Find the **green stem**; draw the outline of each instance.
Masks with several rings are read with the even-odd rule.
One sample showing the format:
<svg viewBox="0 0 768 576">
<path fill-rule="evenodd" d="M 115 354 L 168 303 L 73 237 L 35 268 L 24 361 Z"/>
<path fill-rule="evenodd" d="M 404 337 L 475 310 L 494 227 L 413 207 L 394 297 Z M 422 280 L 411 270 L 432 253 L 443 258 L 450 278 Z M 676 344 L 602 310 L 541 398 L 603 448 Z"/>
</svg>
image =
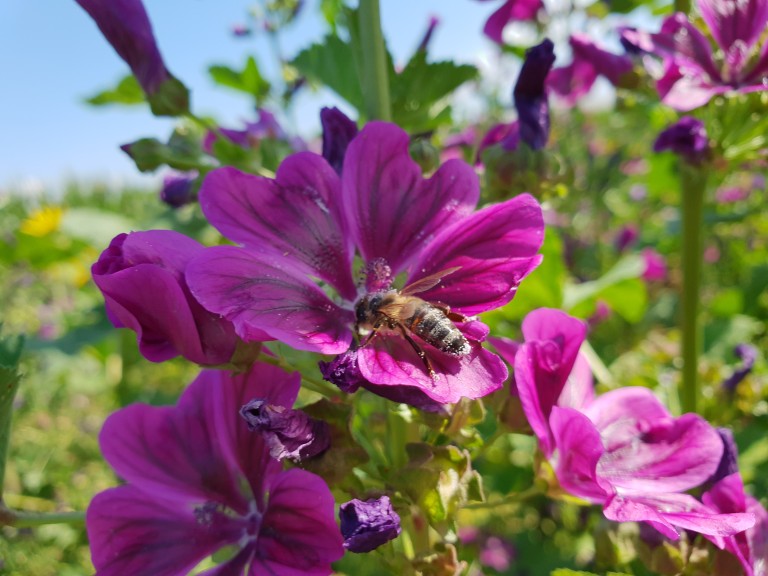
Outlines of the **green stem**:
<svg viewBox="0 0 768 576">
<path fill-rule="evenodd" d="M 543 494 L 542 489 L 537 485 L 535 484 L 522 492 L 509 494 L 502 498 L 484 502 L 464 504 L 461 509 L 490 509 L 512 504 L 516 504 Z"/>
<path fill-rule="evenodd" d="M 380 16 L 379 0 L 360 0 L 358 15 L 359 33 L 362 52 L 362 75 L 361 79 L 366 109 L 366 114 L 369 120 L 377 120 L 391 121 L 391 109 L 389 89 L 389 80 L 386 53 L 381 25 Z"/>
<path fill-rule="evenodd" d="M 51 524 L 82 524 L 85 520 L 85 512 L 40 513 L 36 512 L 25 512 L 10 510 L 0 506 L 0 525 L 10 525 L 16 528 L 21 528 L 32 527 Z"/>
<path fill-rule="evenodd" d="M 683 363 L 681 387 L 679 393 L 682 412 L 696 412 L 700 393 L 698 378 L 698 361 L 701 349 L 701 336 L 699 322 L 699 309 L 702 260 L 702 238 L 704 195 L 707 174 L 705 169 L 681 161 L 681 179 L 682 261 L 681 326 L 681 348 Z"/>
</svg>

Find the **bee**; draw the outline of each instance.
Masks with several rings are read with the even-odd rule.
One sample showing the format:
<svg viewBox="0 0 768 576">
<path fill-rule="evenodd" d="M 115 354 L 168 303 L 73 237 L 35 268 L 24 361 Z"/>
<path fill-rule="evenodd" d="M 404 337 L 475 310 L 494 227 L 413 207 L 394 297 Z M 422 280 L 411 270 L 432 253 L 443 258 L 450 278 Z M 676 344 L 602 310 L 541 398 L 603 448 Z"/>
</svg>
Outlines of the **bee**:
<svg viewBox="0 0 768 576">
<path fill-rule="evenodd" d="M 441 271 L 417 281 L 400 290 L 392 289 L 368 294 L 358 302 L 355 309 L 356 317 L 356 331 L 359 336 L 363 331 L 369 334 L 360 347 L 367 345 L 378 333 L 382 327 L 399 332 L 413 348 L 421 359 L 428 373 L 435 380 L 437 376 L 423 348 L 411 335 L 412 334 L 441 351 L 455 357 L 467 356 L 473 350 L 466 338 L 453 322 L 468 321 L 463 315 L 451 311 L 447 306 L 440 304 L 432 304 L 414 295 L 427 290 L 437 285 L 443 277 L 457 271 L 459 266 Z"/>
</svg>

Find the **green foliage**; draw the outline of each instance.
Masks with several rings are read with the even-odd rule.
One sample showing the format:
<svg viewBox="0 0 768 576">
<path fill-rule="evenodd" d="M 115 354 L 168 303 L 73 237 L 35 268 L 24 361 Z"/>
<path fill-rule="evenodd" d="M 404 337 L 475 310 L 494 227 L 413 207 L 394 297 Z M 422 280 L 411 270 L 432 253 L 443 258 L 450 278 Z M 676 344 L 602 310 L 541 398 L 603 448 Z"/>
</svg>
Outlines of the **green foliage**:
<svg viewBox="0 0 768 576">
<path fill-rule="evenodd" d="M 11 420 L 14 401 L 20 380 L 19 363 L 25 340 L 21 336 L 9 337 L 0 335 L 0 503 L 2 502 L 3 484 L 11 430 Z"/>
<path fill-rule="evenodd" d="M 262 105 L 269 94 L 271 89 L 271 84 L 261 73 L 257 63 L 253 56 L 249 56 L 243 69 L 240 71 L 224 65 L 213 65 L 208 68 L 209 74 L 215 83 L 235 90 L 247 94 L 252 97 L 257 105 Z"/>
<path fill-rule="evenodd" d="M 96 106 L 102 106 L 115 104 L 130 105 L 140 104 L 145 102 L 145 97 L 143 92 L 135 77 L 131 74 L 122 78 L 114 88 L 107 89 L 96 94 L 84 100 L 89 104 Z"/>
</svg>

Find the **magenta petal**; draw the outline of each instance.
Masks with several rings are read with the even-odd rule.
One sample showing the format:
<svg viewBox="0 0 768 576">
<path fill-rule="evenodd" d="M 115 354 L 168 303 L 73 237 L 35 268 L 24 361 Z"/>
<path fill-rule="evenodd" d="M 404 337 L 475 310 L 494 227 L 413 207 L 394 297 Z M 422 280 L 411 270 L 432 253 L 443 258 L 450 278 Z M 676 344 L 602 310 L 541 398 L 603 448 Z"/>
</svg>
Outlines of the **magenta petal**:
<svg viewBox="0 0 768 576">
<path fill-rule="evenodd" d="M 104 295 L 107 313 L 113 324 L 119 327 L 126 327 L 136 332 L 141 353 L 149 360 L 159 362 L 181 355 L 195 363 L 213 365 L 229 362 L 237 341 L 232 325 L 207 311 L 191 296 L 184 280 L 185 268 L 194 256 L 204 250 L 203 246 L 194 240 L 174 231 L 153 230 L 116 236 L 92 267 L 93 280 Z"/>
<path fill-rule="evenodd" d="M 721 0 L 699 0 L 697 4 L 702 16 L 716 41 L 726 54 L 738 42 L 745 52 L 749 52 L 765 30 L 768 23 L 768 3 L 764 0 L 751 0 L 736 2 L 729 2 Z"/>
<path fill-rule="evenodd" d="M 632 61 L 629 57 L 621 55 L 614 54 L 605 50 L 597 44 L 587 35 L 578 33 L 574 33 L 569 40 L 569 42 L 573 50 L 575 60 L 587 62 L 593 66 L 597 73 L 607 78 L 614 86 L 619 84 L 623 75 L 631 71 L 633 66 Z"/>
<path fill-rule="evenodd" d="M 720 514 L 709 508 L 688 494 L 668 493 L 655 495 L 637 494 L 615 495 L 605 506 L 604 513 L 608 519 L 619 521 L 649 521 L 665 535 L 676 540 L 679 536 L 674 527 L 690 530 L 709 536 L 716 537 L 712 539 L 721 549 L 724 544 L 722 537 L 730 536 L 748 529 L 755 524 L 755 518 L 753 514 L 746 513 Z"/>
<path fill-rule="evenodd" d="M 411 158 L 408 151 L 409 141 L 408 134 L 395 125 L 381 122 L 370 122 L 355 138 L 348 147 L 342 175 L 343 201 L 347 220 L 352 228 L 351 232 L 364 259 L 369 262 L 377 258 L 385 259 L 396 275 L 435 233 L 468 214 L 474 209 L 479 197 L 479 182 L 474 170 L 464 162 L 453 160 L 444 163 L 430 179 L 423 180 L 419 166 Z"/>
<path fill-rule="evenodd" d="M 390 386 L 415 386 L 437 403 L 456 403 L 461 397 L 476 398 L 484 396 L 500 388 L 507 377 L 507 370 L 502 360 L 497 356 L 486 350 L 478 343 L 470 341 L 472 352 L 466 356 L 456 357 L 443 353 L 426 343 L 418 342 L 429 358 L 433 368 L 437 374 L 434 380 L 427 372 L 423 362 L 408 342 L 397 334 L 383 334 L 358 351 L 358 362 L 363 377 L 374 384 Z"/>
<path fill-rule="evenodd" d="M 238 536 L 237 526 L 207 526 L 197 521 L 193 509 L 175 502 L 150 497 L 132 486 L 120 486 L 97 494 L 90 503 L 86 516 L 86 521 L 93 563 L 99 576 L 124 576 L 130 574 L 150 574 L 154 576 L 175 576 L 185 574 L 201 561 L 223 546 L 236 543 Z"/>
<path fill-rule="evenodd" d="M 503 44 L 503 30 L 509 22 L 535 20 L 539 10 L 543 8 L 543 3 L 539 0 L 507 0 L 504 4 L 491 15 L 486 22 L 483 31 L 485 35 L 498 44 Z"/>
<path fill-rule="evenodd" d="M 723 450 L 722 440 L 714 428 L 698 415 L 688 414 L 673 419 L 648 389 L 631 387 L 611 391 L 599 397 L 584 410 L 601 434 L 606 451 L 598 466 L 598 476 L 620 489 L 641 492 L 676 492 L 690 489 L 706 481 L 717 469 Z"/>
<path fill-rule="evenodd" d="M 598 463 L 603 453 L 603 447 L 599 432 L 585 415 L 573 409 L 554 407 L 550 419 L 553 437 L 557 450 L 555 461 L 555 469 L 560 485 L 569 493 L 596 503 L 603 503 L 610 494 L 599 484 L 596 471 Z"/>
<path fill-rule="evenodd" d="M 137 488 L 172 502 L 216 502 L 241 512 L 247 512 L 247 505 L 238 485 L 235 464 L 226 458 L 213 415 L 214 396 L 219 392 L 217 386 L 218 372 L 204 370 L 183 393 L 176 407 L 159 407 L 137 404 L 121 409 L 108 417 L 99 436 L 100 446 L 104 457 L 122 478 Z M 238 418 L 235 411 L 231 418 Z"/>
<path fill-rule="evenodd" d="M 535 310 L 526 316 L 522 328 L 525 341 L 515 356 L 515 378 L 524 412 L 546 455 L 550 455 L 554 447 L 549 427 L 549 414 L 563 393 L 574 365 L 578 352 L 586 333 L 586 323 L 558 310 L 547 308 Z"/>
<path fill-rule="evenodd" d="M 354 321 L 353 313 L 334 304 L 319 287 L 288 263 L 277 261 L 269 262 L 262 256 L 254 254 L 244 249 L 230 246 L 208 248 L 193 260 L 187 271 L 187 280 L 194 295 L 207 309 L 222 315 L 233 323 L 238 334 L 246 341 L 263 340 L 264 333 L 298 349 L 333 354 L 345 351 L 349 346 L 352 336 L 350 327 Z"/>
<path fill-rule="evenodd" d="M 489 206 L 447 227 L 430 242 L 412 267 L 413 271 L 408 283 L 453 267 L 461 267 L 443 278 L 438 285 L 419 295 L 427 301 L 444 303 L 463 314 L 471 315 L 496 308 L 507 303 L 513 298 L 519 284 L 542 260 L 538 253 L 544 238 L 544 225 L 540 205 L 531 195 L 524 194 L 500 204 Z"/>
<path fill-rule="evenodd" d="M 595 399 L 594 389 L 594 385 L 591 368 L 585 356 L 582 353 L 578 354 L 572 370 L 557 402 L 558 406 L 572 408 L 582 411 Z"/>
<path fill-rule="evenodd" d="M 214 170 L 205 178 L 199 194 L 200 205 L 207 218 L 224 236 L 247 247 L 252 251 L 265 252 L 290 260 L 307 272 L 329 282 L 344 296 L 350 299 L 356 294 L 351 273 L 352 247 L 344 232 L 339 206 L 340 183 L 337 174 L 322 157 L 308 152 L 291 155 L 283 161 L 274 180 L 241 172 L 231 167 L 225 167 Z"/>
<path fill-rule="evenodd" d="M 574 60 L 571 64 L 551 70 L 547 78 L 547 86 L 565 101 L 569 105 L 574 106 L 578 100 L 589 92 L 597 79 L 598 75 L 597 71 L 593 64 L 584 60 Z"/>
<path fill-rule="evenodd" d="M 708 77 L 701 74 L 691 73 L 687 70 L 683 71 L 675 62 L 670 62 L 666 65 L 664 75 L 657 82 L 657 89 L 662 102 L 678 111 L 684 112 L 689 111 L 704 105 L 715 96 L 730 91 L 730 86 L 712 84 Z"/>
<path fill-rule="evenodd" d="M 251 575 L 272 574 L 283 576 L 300 576 L 304 575 L 323 576 L 332 573 L 330 564 L 343 556 L 343 540 L 335 520 L 334 509 L 334 500 L 329 488 L 321 478 L 303 470 L 295 469 L 278 474 L 269 488 L 269 500 L 256 545 L 256 555 L 250 570 Z"/>
</svg>

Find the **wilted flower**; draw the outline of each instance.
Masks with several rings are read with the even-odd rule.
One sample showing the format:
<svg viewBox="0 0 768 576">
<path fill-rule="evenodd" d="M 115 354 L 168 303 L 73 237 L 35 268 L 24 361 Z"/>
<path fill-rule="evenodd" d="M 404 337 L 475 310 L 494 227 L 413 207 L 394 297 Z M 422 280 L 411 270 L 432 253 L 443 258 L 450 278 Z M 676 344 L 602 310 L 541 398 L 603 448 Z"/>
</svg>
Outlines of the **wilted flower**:
<svg viewBox="0 0 768 576">
<path fill-rule="evenodd" d="M 400 517 L 393 509 L 388 496 L 384 495 L 376 499 L 370 499 L 366 501 L 354 499 L 340 506 L 339 514 L 342 534 L 344 538 L 344 548 L 352 552 L 359 553 L 369 552 L 397 537 L 401 533 Z"/>
<path fill-rule="evenodd" d="M 573 105 L 582 97 L 588 93 L 599 76 L 603 76 L 615 86 L 621 85 L 625 76 L 633 69 L 632 60 L 627 57 L 610 53 L 594 42 L 586 34 L 572 34 L 569 40 L 572 51 L 573 61 L 568 65 L 551 71 L 547 80 L 547 85 L 569 105 Z"/>
<path fill-rule="evenodd" d="M 249 429 L 261 435 L 269 448 L 272 457 L 278 460 L 288 459 L 298 461 L 309 459 L 317 456 L 327 450 L 330 445 L 330 433 L 328 423 L 311 418 L 300 410 L 295 410 L 278 405 L 270 404 L 265 398 L 255 398 L 240 408 L 240 414 L 246 422 Z"/>
<path fill-rule="evenodd" d="M 545 39 L 538 45 L 533 47 L 526 51 L 525 59 L 513 92 L 514 103 L 517 110 L 520 134 L 520 139 L 535 150 L 542 149 L 546 144 L 549 136 L 550 128 L 549 107 L 545 87 L 545 83 L 555 60 L 553 43 L 549 39 Z"/>
<path fill-rule="evenodd" d="M 541 0 L 506 0 L 487 20 L 483 31 L 485 35 L 498 44 L 503 44 L 503 31 L 507 24 L 514 21 L 526 21 L 535 20 L 538 13 L 544 6 Z"/>
<path fill-rule="evenodd" d="M 347 148 L 341 179 L 322 157 L 308 152 L 291 155 L 280 166 L 274 180 L 222 168 L 212 171 L 201 186 L 200 203 L 205 216 L 224 236 L 242 245 L 206 248 L 188 268 L 186 276 L 194 295 L 210 310 L 232 321 L 238 334 L 248 342 L 264 332 L 295 348 L 329 354 L 341 354 L 350 348 L 365 298 L 383 297 L 397 275 L 407 272 L 406 286 L 419 282 L 418 302 L 439 303 L 466 317 L 509 303 L 522 279 L 539 264 L 543 229 L 541 208 L 528 194 L 473 212 L 480 193 L 475 170 L 459 160 L 447 161 L 428 180 L 408 154 L 409 135 L 394 125 L 374 121 L 364 128 Z M 464 341 L 458 354 L 442 352 L 419 336 L 411 336 L 397 324 L 381 323 L 373 331 L 377 336 L 361 341 L 355 358 L 364 381 L 388 391 L 390 398 L 418 395 L 436 403 L 453 403 L 463 396 L 477 398 L 501 387 L 507 372 L 499 358 L 480 346 L 488 331 L 482 323 L 468 319 L 454 323 Z M 360 253 L 367 282 L 356 286 L 352 266 L 356 248 Z"/>
<path fill-rule="evenodd" d="M 180 355 L 193 362 L 204 365 L 216 365 L 228 363 L 232 358 L 239 340 L 230 322 L 204 309 L 190 293 L 184 275 L 187 265 L 195 254 L 205 249 L 199 242 L 176 232 L 165 229 L 117 235 L 91 268 L 93 280 L 104 296 L 107 315 L 114 326 L 128 328 L 136 332 L 141 354 L 151 361 L 161 362 Z M 261 339 L 269 339 L 262 332 Z"/>
<path fill-rule="evenodd" d="M 76 0 L 79 5 L 91 16 L 104 36 L 123 60 L 127 63 L 146 95 L 154 113 L 161 115 L 178 115 L 188 110 L 188 91 L 166 68 L 156 42 L 148 16 L 141 0 Z"/>
<path fill-rule="evenodd" d="M 194 188 L 194 183 L 198 175 L 196 171 L 188 174 L 175 173 L 164 176 L 163 184 L 160 194 L 161 201 L 174 208 L 177 208 L 195 201 Z"/>
<path fill-rule="evenodd" d="M 699 11 L 717 45 L 715 51 L 707 37 L 691 23 L 684 13 L 675 13 L 664 20 L 659 33 L 654 34 L 627 28 L 622 33 L 623 40 L 643 51 L 663 59 L 664 67 L 663 77 L 658 80 L 657 86 L 662 102 L 680 111 L 692 110 L 707 103 L 713 96 L 734 90 L 743 93 L 766 90 L 768 86 L 768 44 L 764 44 L 759 54 L 757 44 L 768 23 L 768 0 L 697 0 Z"/>
<path fill-rule="evenodd" d="M 708 136 L 703 122 L 697 118 L 686 116 L 681 118 L 677 122 L 660 133 L 655 142 L 653 148 L 655 152 L 668 151 L 673 152 L 692 164 L 699 164 L 707 159 L 709 148 Z"/>
<path fill-rule="evenodd" d="M 646 521 L 667 537 L 677 539 L 681 528 L 708 535 L 722 548 L 722 537 L 734 534 L 752 526 L 755 518 L 749 514 L 720 514 L 683 492 L 704 483 L 717 469 L 724 449 L 720 435 L 697 414 L 686 414 L 674 419 L 647 388 L 631 387 L 616 389 L 597 397 L 593 396 L 591 375 L 585 361 L 577 354 L 586 330 L 584 323 L 558 310 L 538 309 L 528 315 L 523 322 L 524 342 L 514 357 L 515 377 L 524 411 L 544 453 L 551 461 L 561 487 L 571 494 L 603 506 L 604 515 L 612 521 Z"/>
<path fill-rule="evenodd" d="M 204 371 L 183 393 L 176 406 L 160 407 L 138 404 L 121 409 L 107 419 L 99 439 L 104 456 L 126 484 L 97 494 L 88 508 L 86 519 L 93 561 L 99 576 L 138 574 L 169 576 L 186 574 L 202 560 L 229 547 L 235 551 L 215 569 L 217 574 L 271 574 L 287 576 L 298 574 L 330 575 L 332 562 L 343 556 L 342 538 L 334 519 L 334 501 L 329 488 L 319 476 L 297 469 L 282 472 L 280 464 L 270 457 L 268 446 L 260 436 L 251 432 L 236 412 L 249 398 L 260 397 L 275 405 L 290 408 L 298 393 L 300 378 L 269 365 L 255 364 L 249 373 L 231 376 L 222 371 Z"/>
</svg>

